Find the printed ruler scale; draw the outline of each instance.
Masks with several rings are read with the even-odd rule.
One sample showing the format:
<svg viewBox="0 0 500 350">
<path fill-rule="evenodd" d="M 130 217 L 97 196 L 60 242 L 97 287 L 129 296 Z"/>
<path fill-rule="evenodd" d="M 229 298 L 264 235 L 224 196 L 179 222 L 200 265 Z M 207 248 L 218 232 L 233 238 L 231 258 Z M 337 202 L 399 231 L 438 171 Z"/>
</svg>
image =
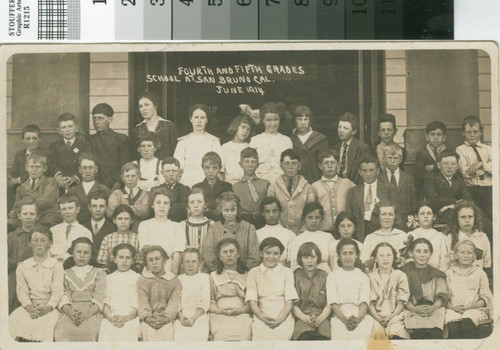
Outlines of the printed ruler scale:
<svg viewBox="0 0 500 350">
<path fill-rule="evenodd" d="M 146 40 L 334 40 L 405 39 L 453 39 L 453 0 L 234 0 L 8 0 L 2 2 L 1 13 L 3 27 L 0 31 L 0 41 L 5 42 L 52 41 L 79 41 L 92 42 Z"/>
</svg>

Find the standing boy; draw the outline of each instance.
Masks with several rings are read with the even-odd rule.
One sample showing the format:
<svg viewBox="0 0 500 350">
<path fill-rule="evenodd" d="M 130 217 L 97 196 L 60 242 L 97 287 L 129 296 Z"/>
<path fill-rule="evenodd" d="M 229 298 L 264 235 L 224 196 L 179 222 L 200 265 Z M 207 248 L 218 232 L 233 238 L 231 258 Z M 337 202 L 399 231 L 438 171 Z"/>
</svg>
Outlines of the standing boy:
<svg viewBox="0 0 500 350">
<path fill-rule="evenodd" d="M 314 193 L 311 186 L 303 176 L 298 174 L 301 167 L 301 162 L 299 157 L 293 149 L 288 149 L 281 153 L 280 159 L 283 175 L 279 176 L 270 186 L 268 190 L 268 195 L 276 197 L 280 201 L 282 209 L 280 219 L 283 226 L 291 230 L 296 234 L 299 234 L 302 224 L 302 212 L 305 204 L 314 200 Z"/>
<path fill-rule="evenodd" d="M 8 283 L 9 305 L 9 313 L 11 312 L 20 305 L 16 297 L 16 269 L 19 263 L 31 257 L 32 255 L 32 250 L 29 244 L 30 240 L 30 234 L 32 233 L 38 219 L 38 210 L 34 200 L 28 197 L 23 199 L 19 204 L 19 212 L 18 217 L 22 225 L 14 231 L 8 234 Z"/>
<path fill-rule="evenodd" d="M 69 256 L 68 250 L 74 240 L 80 237 L 87 237 L 92 241 L 93 237 L 90 231 L 77 222 L 77 216 L 80 209 L 77 198 L 70 195 L 65 195 L 60 198 L 58 205 L 63 221 L 63 222 L 50 228 L 53 236 L 53 243 L 50 249 L 51 256 L 62 262 Z"/>
<path fill-rule="evenodd" d="M 97 159 L 97 164 L 99 168 L 99 178 L 100 182 L 112 190 L 120 188 L 121 182 L 120 172 L 123 165 L 131 160 L 129 141 L 127 136 L 116 132 L 110 128 L 110 124 L 113 120 L 114 111 L 112 107 L 106 103 L 100 103 L 93 108 L 92 112 L 93 124 L 96 131 L 95 135 L 90 135 L 88 140 Z"/>
<path fill-rule="evenodd" d="M 334 230 L 334 224 L 338 213 L 345 211 L 346 206 L 347 194 L 350 189 L 356 185 L 347 178 L 340 178 L 337 174 L 339 154 L 334 150 L 328 149 L 319 153 L 318 158 L 318 166 L 322 175 L 321 179 L 312 184 L 312 188 L 314 192 L 315 198 L 322 206 L 324 210 L 324 218 L 320 225 L 320 230 L 332 233 Z"/>
<path fill-rule="evenodd" d="M 232 187 L 230 183 L 222 181 L 218 177 L 222 168 L 222 161 L 220 156 L 215 152 L 207 152 L 202 159 L 202 168 L 205 175 L 205 178 L 203 182 L 193 185 L 193 188 L 198 188 L 202 189 L 205 197 L 207 207 L 205 212 L 205 216 L 213 221 L 217 221 L 221 219 L 221 214 L 217 208 L 216 200 L 219 195 L 225 192 L 232 191 Z"/>
<path fill-rule="evenodd" d="M 388 147 L 392 145 L 397 145 L 397 143 L 393 140 L 397 132 L 396 121 L 395 116 L 392 114 L 383 113 L 378 116 L 377 123 L 377 128 L 380 141 L 376 146 L 376 153 L 381 169 L 384 170 L 386 165 L 384 155 L 384 150 Z M 402 148 L 402 157 L 401 166 L 404 162 L 405 158 L 405 152 Z"/>
<path fill-rule="evenodd" d="M 382 181 L 390 183 L 396 186 L 399 200 L 400 207 L 398 207 L 398 211 L 403 222 L 399 225 L 401 229 L 408 230 L 407 224 L 409 217 L 415 213 L 417 204 L 415 184 L 412 176 L 400 169 L 400 166 L 403 160 L 403 149 L 397 144 L 393 144 L 384 148 L 383 153 L 385 166 L 379 179 Z"/>
<path fill-rule="evenodd" d="M 335 145 L 334 149 L 338 152 L 340 156 L 339 160 L 338 175 L 343 178 L 347 178 L 356 183 L 361 179 L 357 170 L 357 162 L 363 155 L 371 153 L 369 146 L 355 138 L 354 137 L 358 130 L 358 119 L 353 113 L 346 113 L 339 118 L 338 127 L 338 135 L 341 141 L 341 142 Z"/>
<path fill-rule="evenodd" d="M 429 174 L 436 174 L 440 171 L 437 165 L 440 153 L 447 149 L 444 143 L 446 140 L 447 128 L 445 124 L 440 121 L 433 121 L 426 126 L 426 139 L 427 143 L 424 150 L 419 150 L 416 155 L 415 174 L 415 179 L 417 195 L 419 200 L 423 198 L 424 194 L 424 184 L 426 176 L 432 176 Z"/>
<path fill-rule="evenodd" d="M 256 170 L 259 165 L 258 153 L 254 148 L 248 147 L 241 151 L 240 156 L 240 162 L 239 162 L 244 174 L 241 180 L 232 185 L 233 191 L 240 199 L 242 213 L 241 218 L 246 221 L 254 225 L 258 229 L 264 226 L 265 223 L 261 215 L 260 205 L 262 201 L 267 195 L 268 189 L 270 185 L 269 181 L 256 177 Z"/>
<path fill-rule="evenodd" d="M 23 198 L 30 197 L 34 199 L 38 209 L 39 223 L 44 225 L 50 227 L 60 222 L 60 216 L 58 211 L 57 202 L 59 197 L 59 193 L 57 181 L 51 177 L 45 177 L 44 173 L 47 169 L 47 159 L 45 155 L 33 151 L 26 159 L 26 170 L 28 174 L 28 179 L 19 186 L 16 191 L 16 199 L 12 209 L 9 213 L 7 222 L 9 232 L 15 229 L 21 225 L 18 215 L 19 215 L 20 203 Z"/>
<path fill-rule="evenodd" d="M 103 191 L 109 195 L 109 188 L 95 180 L 98 172 L 98 167 L 96 164 L 96 159 L 92 153 L 85 153 L 78 159 L 78 170 L 81 176 L 82 180 L 81 182 L 69 189 L 68 194 L 72 195 L 78 198 L 79 201 L 80 211 L 78 215 L 78 221 L 83 223 L 90 219 L 90 213 L 88 207 L 88 199 L 90 195 L 98 191 Z"/>
<path fill-rule="evenodd" d="M 459 163 L 461 173 L 465 180 L 472 198 L 482 211 L 487 219 L 491 221 L 492 217 L 492 147 L 481 142 L 484 128 L 479 118 L 475 116 L 468 116 L 463 120 L 462 127 L 462 133 L 465 138 L 465 143 L 457 147 L 456 152 L 460 156 Z"/>
<path fill-rule="evenodd" d="M 94 191 L 88 195 L 88 201 L 87 205 L 90 217 L 87 221 L 82 221 L 82 225 L 88 229 L 93 235 L 92 257 L 96 260 L 101 244 L 101 243 L 105 236 L 118 230 L 113 222 L 105 216 L 108 196 L 108 192 L 100 191 Z"/>
<path fill-rule="evenodd" d="M 54 162 L 60 176 L 56 177 L 60 187 L 67 190 L 74 185 L 79 183 L 80 181 L 78 174 L 78 158 L 84 153 L 90 151 L 90 145 L 86 140 L 84 135 L 79 133 L 77 135 L 78 127 L 76 117 L 69 113 L 63 113 L 58 118 L 58 131 L 61 137 L 56 141 L 50 144 L 49 151 L 51 158 Z"/>
<path fill-rule="evenodd" d="M 140 176 L 140 171 L 137 164 L 131 162 L 124 164 L 121 170 L 121 178 L 124 184 L 124 188 L 114 190 L 110 195 L 108 199 L 108 206 L 106 212 L 108 218 L 113 218 L 113 213 L 117 206 L 121 204 L 129 205 L 132 209 L 134 213 L 132 231 L 136 233 L 140 222 L 149 218 L 150 218 L 149 192 L 143 190 L 138 187 L 138 183 Z"/>
<path fill-rule="evenodd" d="M 399 201 L 396 187 L 392 184 L 387 182 L 378 181 L 378 176 L 380 172 L 378 162 L 375 157 L 368 155 L 360 159 L 358 172 L 363 182 L 350 189 L 347 196 L 346 207 L 346 211 L 350 212 L 355 216 L 357 224 L 356 233 L 356 239 L 363 243 L 365 236 L 377 230 L 380 226 L 379 218 L 373 215 L 375 207 L 381 202 L 395 207 L 399 207 Z"/>
<path fill-rule="evenodd" d="M 167 157 L 162 162 L 162 174 L 166 183 L 152 188 L 152 193 L 154 189 L 165 188 L 171 193 L 171 199 L 169 215 L 168 216 L 171 221 L 180 222 L 187 219 L 187 203 L 190 190 L 188 186 L 178 183 L 182 172 L 179 161 L 173 157 Z"/>
</svg>

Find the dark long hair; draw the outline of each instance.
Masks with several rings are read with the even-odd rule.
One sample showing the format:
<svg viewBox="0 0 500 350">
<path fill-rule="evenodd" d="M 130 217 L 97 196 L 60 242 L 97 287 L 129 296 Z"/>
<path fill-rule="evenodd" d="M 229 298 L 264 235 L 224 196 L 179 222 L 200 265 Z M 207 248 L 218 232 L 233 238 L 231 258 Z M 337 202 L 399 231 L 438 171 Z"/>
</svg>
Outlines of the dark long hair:
<svg viewBox="0 0 500 350">
<path fill-rule="evenodd" d="M 217 265 L 216 272 L 217 274 L 221 274 L 224 269 L 224 265 L 220 258 L 220 251 L 222 247 L 231 244 L 235 246 L 239 253 L 240 251 L 241 253 L 241 247 L 239 243 L 236 239 L 230 237 L 226 238 L 225 238 L 218 242 L 215 248 L 215 253 L 217 257 Z M 247 269 L 246 265 L 242 262 L 240 258 L 238 258 L 237 265 L 237 272 L 241 274 L 246 273 Z"/>
<path fill-rule="evenodd" d="M 359 257 L 360 257 L 360 250 L 358 245 L 357 242 L 350 238 L 341 238 L 338 244 L 336 249 L 338 258 L 337 263 L 339 267 L 342 267 L 342 262 L 340 258 L 340 252 L 343 246 L 352 245 L 356 248 L 355 249 L 357 256 L 354 266 L 358 268 L 362 271 L 364 271 L 364 268 L 362 263 Z"/>
</svg>

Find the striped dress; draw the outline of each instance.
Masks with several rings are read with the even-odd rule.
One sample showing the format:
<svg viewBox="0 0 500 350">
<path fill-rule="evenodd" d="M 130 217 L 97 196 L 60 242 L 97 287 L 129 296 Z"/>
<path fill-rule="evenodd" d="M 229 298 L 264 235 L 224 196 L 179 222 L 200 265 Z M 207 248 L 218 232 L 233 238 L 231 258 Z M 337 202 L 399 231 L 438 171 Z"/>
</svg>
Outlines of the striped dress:
<svg viewBox="0 0 500 350">
<path fill-rule="evenodd" d="M 89 318 L 79 325 L 75 325 L 67 315 L 63 313 L 56 325 L 54 337 L 56 341 L 76 341 L 80 342 L 87 341 L 97 341 L 99 331 L 102 319 L 102 310 L 105 298 L 106 282 L 106 274 L 104 270 L 88 265 L 84 267 L 73 267 L 65 271 L 64 286 L 65 293 L 59 305 L 60 310 L 65 305 L 72 305 L 73 309 L 83 312 L 88 310 L 94 304 L 99 306 L 100 312 Z"/>
</svg>

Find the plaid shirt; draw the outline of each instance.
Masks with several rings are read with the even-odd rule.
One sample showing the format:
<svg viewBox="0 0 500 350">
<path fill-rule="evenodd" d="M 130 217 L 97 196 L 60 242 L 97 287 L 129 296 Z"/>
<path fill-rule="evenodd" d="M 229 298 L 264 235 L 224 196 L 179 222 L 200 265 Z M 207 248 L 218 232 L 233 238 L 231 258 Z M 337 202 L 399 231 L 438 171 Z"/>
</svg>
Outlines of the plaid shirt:
<svg viewBox="0 0 500 350">
<path fill-rule="evenodd" d="M 136 250 L 136 255 L 134 261 L 136 263 L 142 263 L 142 259 L 140 255 L 139 242 L 138 233 L 133 232 L 123 233 L 117 232 L 106 235 L 102 241 L 100 249 L 97 258 L 97 262 L 101 264 L 107 265 L 113 258 L 112 252 L 114 247 L 120 244 L 125 243 L 131 244 Z"/>
</svg>

